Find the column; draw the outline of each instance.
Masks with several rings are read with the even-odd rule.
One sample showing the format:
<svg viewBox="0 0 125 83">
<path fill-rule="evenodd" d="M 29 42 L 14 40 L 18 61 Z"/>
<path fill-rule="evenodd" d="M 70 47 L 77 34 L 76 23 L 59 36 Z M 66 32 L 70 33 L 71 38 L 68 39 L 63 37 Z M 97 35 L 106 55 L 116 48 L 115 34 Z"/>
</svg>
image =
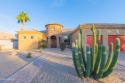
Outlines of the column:
<svg viewBox="0 0 125 83">
<path fill-rule="evenodd" d="M 59 46 L 59 36 L 57 34 L 56 38 L 57 36 L 57 49 Z"/>
<path fill-rule="evenodd" d="M 51 45 L 50 37 L 48 37 L 48 41 L 47 46 L 49 48 L 51 48 L 50 43 Z"/>
</svg>

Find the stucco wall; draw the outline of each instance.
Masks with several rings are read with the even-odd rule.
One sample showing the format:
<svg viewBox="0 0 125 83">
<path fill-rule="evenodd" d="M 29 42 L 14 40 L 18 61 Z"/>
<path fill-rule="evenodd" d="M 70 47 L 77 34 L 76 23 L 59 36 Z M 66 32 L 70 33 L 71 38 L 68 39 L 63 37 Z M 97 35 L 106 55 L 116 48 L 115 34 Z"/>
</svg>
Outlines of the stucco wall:
<svg viewBox="0 0 125 83">
<path fill-rule="evenodd" d="M 62 37 L 63 37 L 61 33 L 62 33 L 63 27 L 62 25 L 55 23 L 51 23 L 53 24 L 49 24 L 45 25 L 46 29 L 46 35 L 48 40 L 47 41 L 47 47 L 49 47 L 50 48 L 52 43 L 51 36 L 56 36 L 56 46 L 59 47 L 59 36 L 60 38 L 60 42 L 62 42 Z"/>
<path fill-rule="evenodd" d="M 107 50 L 109 49 L 108 46 L 108 35 L 125 35 L 125 29 L 100 29 L 101 31 L 102 36 L 103 34 L 103 45 L 105 45 Z M 87 46 L 87 35 L 92 35 L 92 33 L 90 29 L 83 29 L 83 45 L 86 46 Z M 71 36 L 72 38 L 72 42 L 75 42 L 76 41 L 79 30 L 75 31 Z M 85 47 L 84 46 L 84 48 L 85 48 Z"/>
<path fill-rule="evenodd" d="M 19 31 L 18 34 L 18 49 L 21 50 L 26 50 L 39 48 L 40 42 L 42 39 L 46 39 L 44 38 L 45 34 L 43 37 L 43 34 L 37 31 Z M 26 39 L 24 39 L 24 36 L 26 36 Z M 33 36 L 33 39 L 30 37 Z"/>
<path fill-rule="evenodd" d="M 48 39 L 47 43 L 47 47 L 49 47 L 49 48 L 53 46 L 51 46 L 52 44 L 51 36 L 55 36 L 56 38 L 56 43 L 58 48 L 59 46 L 59 44 L 61 42 L 64 42 L 64 36 L 69 36 L 71 39 L 70 34 L 73 30 L 74 29 L 64 29 L 62 25 L 60 24 L 54 23 L 50 23 L 52 24 L 48 24 L 44 27 L 46 27 L 46 31 L 47 41 Z M 70 45 L 67 45 L 68 48 Z M 60 42 L 59 41 L 59 37 L 60 39 Z M 70 44 L 71 44 L 71 43 L 70 42 Z"/>
<path fill-rule="evenodd" d="M 46 27 L 46 35 L 49 36 L 55 35 L 61 32 L 62 32 L 63 26 L 59 24 L 47 24 Z"/>
</svg>

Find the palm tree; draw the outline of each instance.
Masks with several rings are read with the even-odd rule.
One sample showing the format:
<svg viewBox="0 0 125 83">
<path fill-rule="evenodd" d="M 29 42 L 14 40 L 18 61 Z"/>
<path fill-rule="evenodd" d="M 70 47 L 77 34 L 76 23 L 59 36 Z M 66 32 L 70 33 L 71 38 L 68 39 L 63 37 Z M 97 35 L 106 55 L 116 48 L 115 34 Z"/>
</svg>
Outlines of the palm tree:
<svg viewBox="0 0 125 83">
<path fill-rule="evenodd" d="M 30 21 L 29 17 L 28 17 L 27 13 L 26 13 L 22 11 L 16 18 L 18 21 L 18 23 L 22 23 L 22 27 L 21 30 L 25 30 L 24 29 L 25 22 Z"/>
</svg>

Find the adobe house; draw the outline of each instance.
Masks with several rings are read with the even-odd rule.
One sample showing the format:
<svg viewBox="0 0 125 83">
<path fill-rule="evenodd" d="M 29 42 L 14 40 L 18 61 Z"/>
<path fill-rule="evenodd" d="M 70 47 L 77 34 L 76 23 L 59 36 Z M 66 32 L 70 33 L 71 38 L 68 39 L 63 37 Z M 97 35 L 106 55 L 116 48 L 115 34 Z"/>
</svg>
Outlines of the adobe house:
<svg viewBox="0 0 125 83">
<path fill-rule="evenodd" d="M 40 32 L 36 30 L 19 30 L 21 31 L 17 31 L 18 35 L 18 48 L 19 50 L 23 50 L 36 49 L 40 47 L 40 41 L 43 40 L 41 39 L 46 40 L 46 35 L 45 34 Z"/>
<path fill-rule="evenodd" d="M 92 24 L 81 24 L 75 29 L 66 29 L 60 24 L 54 23 L 49 24 L 45 25 L 46 29 L 47 45 L 48 49 L 49 48 L 59 47 L 59 43 L 61 42 L 65 42 L 67 43 L 67 47 L 71 47 L 73 41 L 74 42 L 75 42 L 77 38 L 77 35 L 79 31 L 80 27 L 82 27 L 83 31 L 83 45 L 85 46 L 89 45 L 92 46 L 92 34 L 91 30 Z M 101 42 L 104 46 L 105 45 L 107 50 L 109 49 L 108 47 L 111 41 L 112 42 L 113 42 L 114 45 L 115 38 L 120 38 L 121 42 L 121 51 L 125 51 L 125 24 L 114 24 L 102 23 L 102 24 L 100 23 L 96 23 L 94 24 L 96 29 L 100 29 L 101 31 Z"/>
<path fill-rule="evenodd" d="M 26 30 L 18 31 L 18 49 L 21 50 L 25 50 L 34 48 L 38 48 L 39 47 L 39 43 L 41 39 L 47 40 L 47 47 L 50 48 L 57 48 L 59 47 L 59 43 L 62 42 L 66 42 L 67 46 L 67 47 L 71 47 L 73 41 L 74 42 L 75 42 L 77 38 L 77 35 L 79 32 L 80 27 L 82 27 L 83 33 L 83 38 L 82 38 L 84 47 L 88 45 L 91 46 L 92 46 L 92 34 L 91 30 L 92 24 L 81 24 L 75 29 L 65 29 L 63 26 L 63 25 L 56 23 L 49 23 L 51 24 L 46 24 L 45 27 L 46 27 L 46 31 L 45 32 L 33 30 Z M 101 31 L 101 43 L 106 46 L 107 51 L 108 51 L 110 42 L 114 42 L 112 43 L 115 44 L 115 38 L 120 38 L 121 44 L 121 51 L 125 51 L 125 24 L 116 24 L 100 23 L 94 23 L 94 25 L 96 29 L 100 29 Z"/>
<path fill-rule="evenodd" d="M 64 27 L 60 24 L 54 23 L 49 24 L 45 25 L 46 29 L 47 44 L 47 47 L 50 48 L 58 48 L 59 47 L 59 43 L 62 42 L 66 42 L 67 43 L 67 47 L 70 47 L 71 45 L 71 35 L 70 35 L 74 29 L 64 29 Z"/>
</svg>

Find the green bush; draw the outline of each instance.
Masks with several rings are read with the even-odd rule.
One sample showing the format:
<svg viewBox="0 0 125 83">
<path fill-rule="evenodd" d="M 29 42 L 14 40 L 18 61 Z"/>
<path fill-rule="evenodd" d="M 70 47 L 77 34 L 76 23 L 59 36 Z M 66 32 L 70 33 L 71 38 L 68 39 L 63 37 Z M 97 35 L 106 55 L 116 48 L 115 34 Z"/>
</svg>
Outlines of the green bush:
<svg viewBox="0 0 125 83">
<path fill-rule="evenodd" d="M 60 43 L 60 47 L 61 51 L 64 51 L 66 47 L 66 43 L 65 42 L 61 42 L 63 43 Z"/>
<path fill-rule="evenodd" d="M 45 40 L 41 40 L 40 43 L 40 47 L 44 49 L 47 47 L 46 44 L 47 41 Z"/>
<path fill-rule="evenodd" d="M 31 55 L 31 53 L 27 53 L 26 56 L 26 58 L 31 58 L 32 53 Z"/>
</svg>

